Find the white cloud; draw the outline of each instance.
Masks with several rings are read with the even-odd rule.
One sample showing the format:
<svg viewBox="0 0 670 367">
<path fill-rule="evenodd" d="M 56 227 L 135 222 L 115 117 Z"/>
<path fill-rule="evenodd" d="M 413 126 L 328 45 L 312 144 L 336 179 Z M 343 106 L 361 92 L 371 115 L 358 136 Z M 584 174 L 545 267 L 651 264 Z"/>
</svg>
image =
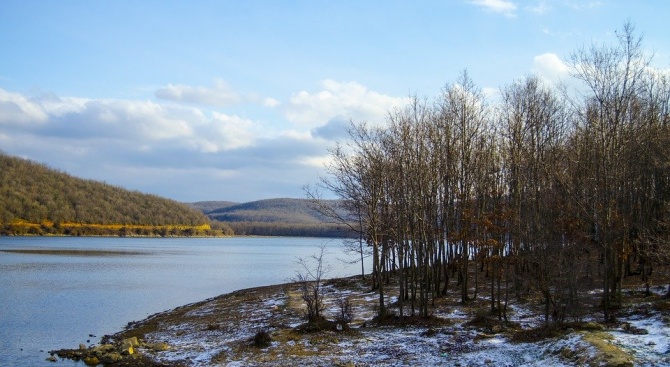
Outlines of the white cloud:
<svg viewBox="0 0 670 367">
<path fill-rule="evenodd" d="M 647 66 L 646 65 L 645 70 L 647 73 L 658 81 L 659 81 L 665 78 L 666 82 L 670 82 L 670 68 L 659 68 L 651 66 Z"/>
<path fill-rule="evenodd" d="M 268 98 L 270 97 L 263 99 L 263 104 L 264 106 L 273 108 L 278 106 L 282 103 L 277 100 L 273 98 Z"/>
<path fill-rule="evenodd" d="M 536 74 L 544 79 L 553 83 L 557 83 L 569 76 L 569 68 L 555 53 L 545 53 L 534 57 L 533 70 Z"/>
<path fill-rule="evenodd" d="M 553 8 L 549 4 L 547 0 L 538 0 L 534 5 L 530 5 L 525 8 L 532 13 L 539 14 L 537 15 L 542 15 L 547 13 Z"/>
<path fill-rule="evenodd" d="M 347 116 L 355 120 L 366 120 L 373 121 L 385 119 L 387 112 L 393 108 L 404 105 L 408 102 L 409 98 L 401 98 L 385 95 L 369 90 L 364 86 L 355 82 L 340 82 L 328 79 L 321 82 L 322 91 L 314 92 L 300 91 L 292 96 L 284 109 L 285 115 L 288 120 L 298 125 L 310 128 L 321 126 L 337 116 Z"/>
<path fill-rule="evenodd" d="M 233 91 L 231 87 L 223 80 L 215 79 L 213 87 L 205 87 L 199 86 L 195 87 L 184 85 L 177 85 L 169 84 L 165 87 L 156 90 L 155 94 L 158 98 L 167 100 L 213 106 L 227 106 L 239 103 L 242 99 L 240 95 Z"/>
<path fill-rule="evenodd" d="M 493 87 L 484 87 L 483 89 L 482 87 L 482 92 L 485 97 L 490 100 L 494 100 L 498 98 L 499 98 L 501 93 L 499 88 Z"/>
<path fill-rule="evenodd" d="M 157 103 L 153 101 L 109 99 L 88 99 L 69 97 L 59 97 L 51 94 L 30 99 L 18 93 L 10 93 L 0 89 L 0 126 L 11 127 L 13 131 L 44 137 L 54 137 L 66 140 L 76 140 L 78 146 L 83 146 L 85 142 L 104 140 L 110 142 L 115 140 L 127 144 L 131 143 L 141 151 L 160 150 L 165 143 L 203 152 L 216 152 L 251 146 L 259 132 L 258 124 L 248 119 L 216 112 L 206 113 L 199 108 Z"/>
<path fill-rule="evenodd" d="M 502 14 L 509 17 L 514 17 L 516 16 L 515 12 L 517 8 L 516 4 L 510 1 L 504 0 L 470 0 L 471 4 L 481 7 L 488 11 Z"/>
<path fill-rule="evenodd" d="M 166 106 L 151 101 L 94 99 L 83 101 L 71 98 L 61 98 L 58 107 L 54 109 L 55 103 L 52 102 L 49 110 L 57 112 L 49 115 L 49 123 L 44 127 L 50 134 L 66 137 L 123 139 L 133 141 L 142 142 L 161 141 L 191 136 L 193 132 L 191 124 L 205 117 L 198 109 Z"/>
<path fill-rule="evenodd" d="M 575 10 L 594 9 L 602 6 L 604 2 L 600 1 L 564 1 L 565 6 L 566 6 Z"/>
<path fill-rule="evenodd" d="M 91 99 L 48 94 L 32 97 L 0 89 L 0 149 L 7 153 L 39 161 L 79 177 L 95 179 L 133 189 L 183 200 L 199 200 L 218 199 L 247 200 L 277 196 L 302 196 L 302 185 L 314 182 L 327 159 L 327 147 L 322 137 L 314 135 L 306 122 L 297 117 L 297 125 L 284 126 L 280 123 L 272 129 L 264 122 L 229 113 L 215 112 L 199 107 L 158 101 L 125 99 Z M 343 111 L 357 118 L 383 118 L 388 109 L 404 100 L 373 92 L 358 84 L 324 81 L 320 91 L 296 93 L 294 101 L 281 103 L 273 99 L 267 99 L 265 105 L 280 106 L 279 112 L 303 113 L 320 121 L 330 121 L 329 116 L 341 116 Z"/>
<path fill-rule="evenodd" d="M 306 166 L 310 166 L 316 168 L 323 168 L 333 163 L 333 157 L 330 155 L 323 155 L 321 156 L 304 157 L 298 160 L 298 163 Z"/>
<path fill-rule="evenodd" d="M 258 136 L 258 125 L 250 120 L 235 116 L 230 116 L 222 113 L 214 112 L 212 121 L 208 123 L 208 127 L 203 130 L 204 133 L 199 137 L 208 143 L 208 149 L 204 149 L 205 152 L 213 152 L 231 150 L 250 146 L 254 145 L 256 137 Z"/>
<path fill-rule="evenodd" d="M 41 124 L 48 120 L 48 115 L 40 105 L 20 94 L 8 92 L 0 88 L 0 124 L 13 125 L 22 125 Z"/>
</svg>

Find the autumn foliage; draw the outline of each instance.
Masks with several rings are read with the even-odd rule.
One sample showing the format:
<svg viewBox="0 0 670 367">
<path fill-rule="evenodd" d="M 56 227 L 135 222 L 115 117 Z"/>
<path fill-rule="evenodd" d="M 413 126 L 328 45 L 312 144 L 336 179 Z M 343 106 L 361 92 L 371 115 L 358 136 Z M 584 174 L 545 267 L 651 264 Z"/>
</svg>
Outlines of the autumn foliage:
<svg viewBox="0 0 670 367">
<path fill-rule="evenodd" d="M 227 226 L 219 224 L 216 230 L 211 228 L 209 219 L 202 213 L 184 204 L 156 196 L 128 190 L 101 182 L 80 179 L 50 168 L 45 165 L 0 153 L 0 234 L 9 235 L 52 235 L 181 236 L 233 234 Z"/>
</svg>

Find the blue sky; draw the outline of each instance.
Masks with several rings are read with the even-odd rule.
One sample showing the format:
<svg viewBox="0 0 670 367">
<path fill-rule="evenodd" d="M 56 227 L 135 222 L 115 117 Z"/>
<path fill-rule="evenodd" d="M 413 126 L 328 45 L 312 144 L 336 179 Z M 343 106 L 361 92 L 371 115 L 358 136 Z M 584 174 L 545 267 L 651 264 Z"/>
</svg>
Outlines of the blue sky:
<svg viewBox="0 0 670 367">
<path fill-rule="evenodd" d="M 670 33 L 667 22 L 670 1 L 484 0 L 420 1 L 148 1 L 65 1 L 3 0 L 0 4 L 0 151 L 41 162 L 74 175 L 184 201 L 217 200 L 246 201 L 276 197 L 304 197 L 301 186 L 316 183 L 328 158 L 328 148 L 345 138 L 343 128 L 349 119 L 383 123 L 386 111 L 404 104 L 410 94 L 433 99 L 465 69 L 485 94 L 494 99 L 497 89 L 533 72 L 550 82 L 570 79 L 564 62 L 572 51 L 595 42 L 614 43 L 616 31 L 629 19 L 644 36 L 644 48 L 654 53 L 654 68 L 670 69 Z"/>
</svg>

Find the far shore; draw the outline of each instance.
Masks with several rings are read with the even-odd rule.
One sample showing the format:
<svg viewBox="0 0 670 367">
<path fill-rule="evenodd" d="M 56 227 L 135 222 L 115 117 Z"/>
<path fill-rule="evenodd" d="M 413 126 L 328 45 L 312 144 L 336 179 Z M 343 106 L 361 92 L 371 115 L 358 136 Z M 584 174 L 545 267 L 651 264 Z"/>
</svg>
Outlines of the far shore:
<svg viewBox="0 0 670 367">
<path fill-rule="evenodd" d="M 218 235 L 214 236 L 198 235 L 187 236 L 171 235 L 167 236 L 153 235 L 127 235 L 123 236 L 115 235 L 77 235 L 55 234 L 33 234 L 11 235 L 0 235 L 0 239 L 4 237 L 24 237 L 28 238 L 43 237 L 53 237 L 76 238 L 323 238 L 324 240 L 333 239 L 341 239 L 346 237 L 328 237 L 306 236 L 294 236 L 290 235 L 286 236 L 274 235 Z"/>
<path fill-rule="evenodd" d="M 84 256 L 115 256 L 138 255 L 143 255 L 148 254 L 147 252 L 120 250 L 89 250 L 67 249 L 2 249 L 0 252 L 11 253 L 27 254 L 50 255 Z"/>
</svg>

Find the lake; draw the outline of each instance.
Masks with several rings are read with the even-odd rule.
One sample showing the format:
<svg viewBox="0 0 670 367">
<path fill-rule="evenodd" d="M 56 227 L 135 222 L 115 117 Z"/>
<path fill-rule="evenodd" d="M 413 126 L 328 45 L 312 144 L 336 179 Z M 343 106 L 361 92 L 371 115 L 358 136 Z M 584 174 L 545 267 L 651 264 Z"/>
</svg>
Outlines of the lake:
<svg viewBox="0 0 670 367">
<path fill-rule="evenodd" d="M 53 362 L 46 361 L 50 349 L 75 348 L 81 343 L 90 344 L 99 342 L 101 336 L 119 331 L 129 322 L 143 319 L 152 314 L 241 289 L 290 281 L 299 269 L 295 262 L 298 257 L 306 258 L 319 252 L 319 245 L 326 245 L 325 262 L 332 268 L 326 277 L 336 277 L 360 274 L 360 264 L 347 264 L 341 260 L 357 258 L 342 252 L 342 240 L 312 238 L 263 238 L 257 237 L 209 238 L 0 237 L 0 366 L 54 366 Z M 58 365 L 71 364 L 75 362 L 59 362 Z"/>
</svg>

